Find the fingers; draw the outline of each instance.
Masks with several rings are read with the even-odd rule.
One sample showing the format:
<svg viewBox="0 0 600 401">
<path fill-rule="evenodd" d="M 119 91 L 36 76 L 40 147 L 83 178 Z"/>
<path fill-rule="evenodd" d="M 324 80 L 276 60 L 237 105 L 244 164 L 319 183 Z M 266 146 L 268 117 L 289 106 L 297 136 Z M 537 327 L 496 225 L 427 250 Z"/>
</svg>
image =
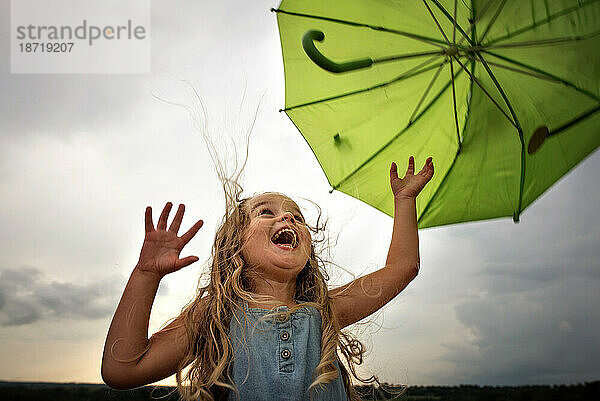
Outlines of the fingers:
<svg viewBox="0 0 600 401">
<path fill-rule="evenodd" d="M 431 176 L 433 176 L 434 167 L 433 166 L 432 157 L 429 157 L 426 161 L 424 166 L 418 174 L 425 177 L 431 178 Z"/>
<path fill-rule="evenodd" d="M 182 204 L 180 204 L 177 211 L 173 221 L 169 229 L 169 231 L 175 234 L 177 234 L 180 227 L 185 210 L 185 206 Z"/>
<path fill-rule="evenodd" d="M 182 239 L 183 243 L 184 244 L 188 244 L 186 243 L 190 241 L 203 225 L 203 222 L 204 221 L 200 220 L 190 228 L 187 232 L 180 237 Z"/>
<path fill-rule="evenodd" d="M 414 173 L 414 159 L 412 155 L 411 157 L 410 155 L 408 164 L 407 173 L 405 174 L 410 175 L 408 174 L 413 175 Z"/>
<path fill-rule="evenodd" d="M 148 233 L 153 231 L 154 227 L 152 219 L 152 207 L 148 206 L 145 211 L 145 232 Z"/>
<path fill-rule="evenodd" d="M 195 256 L 188 256 L 188 257 L 181 259 L 176 262 L 176 268 L 179 269 L 180 269 L 189 265 L 199 260 L 199 258 Z"/>
<path fill-rule="evenodd" d="M 395 162 L 392 162 L 390 170 L 390 182 L 393 182 L 393 180 L 399 178 L 398 175 L 397 170 L 397 166 Z"/>
<path fill-rule="evenodd" d="M 177 235 L 179 228 L 180 228 L 185 210 L 185 204 L 180 204 L 177 212 L 169 229 L 169 231 Z M 172 202 L 167 202 L 160 216 L 156 229 L 159 230 L 166 230 L 168 216 L 172 207 Z M 203 221 L 199 220 L 190 230 L 180 237 L 183 241 L 185 245 L 198 231 L 203 226 Z M 150 232 L 154 230 L 152 219 L 152 211 L 151 207 L 147 207 L 145 217 L 146 229 L 146 233 Z"/>
<path fill-rule="evenodd" d="M 172 203 L 171 202 L 167 202 L 159 218 L 159 220 L 157 226 L 157 230 L 165 230 L 166 232 L 167 219 L 169 214 L 172 207 Z"/>
</svg>

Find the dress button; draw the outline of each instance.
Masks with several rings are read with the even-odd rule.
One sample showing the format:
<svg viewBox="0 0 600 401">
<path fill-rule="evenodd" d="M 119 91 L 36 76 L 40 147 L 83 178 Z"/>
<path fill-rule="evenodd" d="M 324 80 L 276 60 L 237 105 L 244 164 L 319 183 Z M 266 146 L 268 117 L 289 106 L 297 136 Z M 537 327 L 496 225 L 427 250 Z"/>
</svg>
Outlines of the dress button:
<svg viewBox="0 0 600 401">
<path fill-rule="evenodd" d="M 291 355 L 291 351 L 287 349 L 283 349 L 281 353 L 281 357 L 284 359 L 289 359 Z"/>
<path fill-rule="evenodd" d="M 288 316 L 286 314 L 282 314 L 278 316 L 278 320 L 281 322 L 286 322 L 288 320 Z"/>
<path fill-rule="evenodd" d="M 289 332 L 285 331 L 282 331 L 280 334 L 280 339 L 283 341 L 287 341 L 290 337 L 290 336 Z"/>
</svg>

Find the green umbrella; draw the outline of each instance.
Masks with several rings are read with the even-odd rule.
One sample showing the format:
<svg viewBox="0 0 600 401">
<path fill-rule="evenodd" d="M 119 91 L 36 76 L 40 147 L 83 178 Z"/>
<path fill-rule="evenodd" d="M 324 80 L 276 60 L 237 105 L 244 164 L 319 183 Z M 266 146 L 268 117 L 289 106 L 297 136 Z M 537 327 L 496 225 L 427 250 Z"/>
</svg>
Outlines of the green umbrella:
<svg viewBox="0 0 600 401">
<path fill-rule="evenodd" d="M 419 228 L 510 216 L 517 222 L 521 212 L 561 177 L 600 145 L 600 0 L 530 0 L 284 0 L 276 10 L 282 45 L 286 84 L 285 111 L 304 137 L 318 160 L 332 188 L 357 198 L 390 215 L 394 212 L 388 173 L 391 160 L 404 162 L 413 154 L 418 167 L 429 156 L 433 157 L 436 174 L 416 200 Z"/>
</svg>

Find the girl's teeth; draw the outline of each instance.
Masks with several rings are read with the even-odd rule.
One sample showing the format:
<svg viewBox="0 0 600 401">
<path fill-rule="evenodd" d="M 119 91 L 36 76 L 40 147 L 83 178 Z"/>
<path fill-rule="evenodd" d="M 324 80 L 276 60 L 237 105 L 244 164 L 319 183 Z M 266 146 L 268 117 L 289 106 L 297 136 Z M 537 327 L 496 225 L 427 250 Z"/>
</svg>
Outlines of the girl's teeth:
<svg viewBox="0 0 600 401">
<path fill-rule="evenodd" d="M 280 235 L 280 234 L 284 232 L 288 232 L 292 234 L 293 238 L 292 243 L 292 245 L 284 244 L 277 244 L 277 245 L 286 247 L 287 248 L 291 249 L 297 245 L 297 236 L 294 230 L 287 228 L 285 228 L 279 231 L 273 236 L 272 241 L 275 242 Z"/>
</svg>

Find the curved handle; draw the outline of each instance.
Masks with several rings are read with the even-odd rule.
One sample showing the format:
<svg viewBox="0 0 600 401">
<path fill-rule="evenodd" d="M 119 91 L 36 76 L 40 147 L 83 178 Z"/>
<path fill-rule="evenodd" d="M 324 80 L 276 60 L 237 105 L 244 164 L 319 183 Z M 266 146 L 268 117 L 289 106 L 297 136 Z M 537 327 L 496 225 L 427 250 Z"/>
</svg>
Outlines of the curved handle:
<svg viewBox="0 0 600 401">
<path fill-rule="evenodd" d="M 314 44 L 314 40 L 321 42 L 324 38 L 324 34 L 322 31 L 314 30 L 309 30 L 303 35 L 302 42 L 303 49 L 307 55 L 315 64 L 328 71 L 335 73 L 341 73 L 369 67 L 373 64 L 373 60 L 370 58 L 361 59 L 342 63 L 337 63 L 327 58 L 321 53 L 319 51 Z"/>
</svg>

